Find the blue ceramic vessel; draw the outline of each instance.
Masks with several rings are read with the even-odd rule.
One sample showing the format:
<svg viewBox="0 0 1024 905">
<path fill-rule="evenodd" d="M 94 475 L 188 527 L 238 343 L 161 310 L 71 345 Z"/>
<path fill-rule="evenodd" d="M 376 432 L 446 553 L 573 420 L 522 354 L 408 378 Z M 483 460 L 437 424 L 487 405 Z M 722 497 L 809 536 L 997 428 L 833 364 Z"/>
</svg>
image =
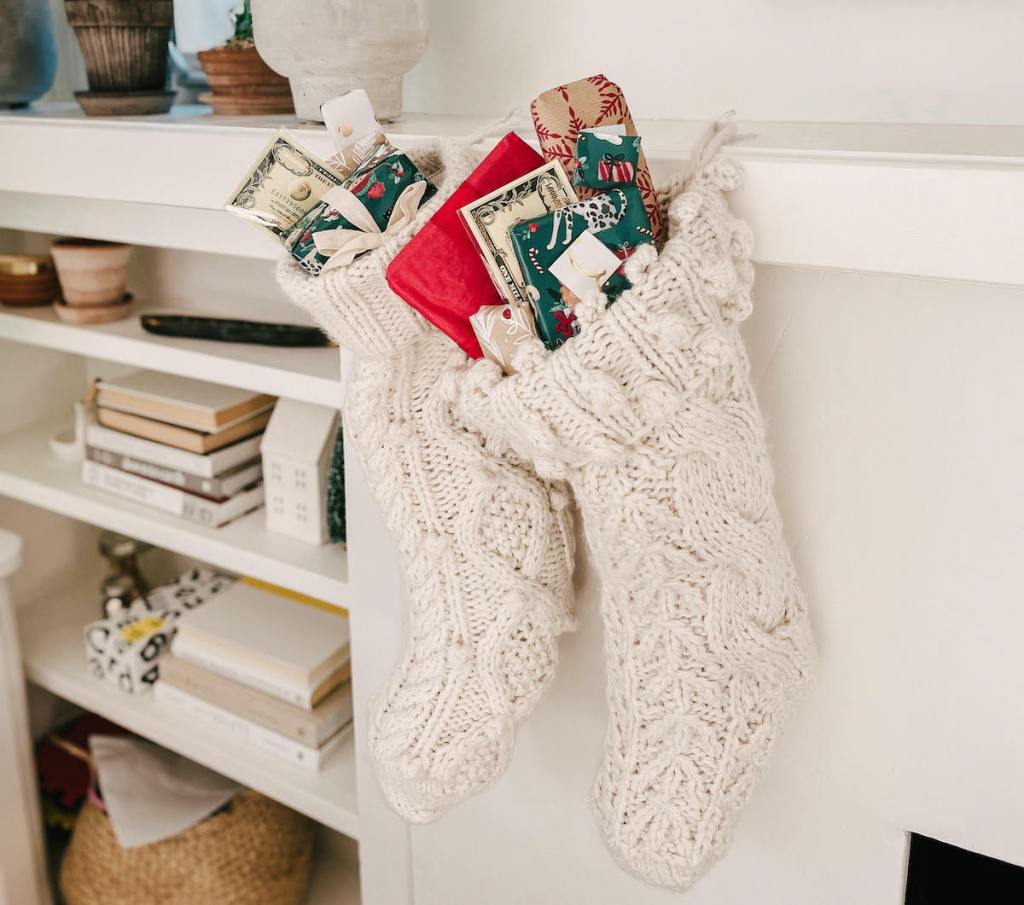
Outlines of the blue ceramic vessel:
<svg viewBox="0 0 1024 905">
<path fill-rule="evenodd" d="M 57 70 L 57 47 L 50 7 L 48 0 L 0 0 L 0 107 L 23 106 L 43 95 L 51 86 Z"/>
</svg>

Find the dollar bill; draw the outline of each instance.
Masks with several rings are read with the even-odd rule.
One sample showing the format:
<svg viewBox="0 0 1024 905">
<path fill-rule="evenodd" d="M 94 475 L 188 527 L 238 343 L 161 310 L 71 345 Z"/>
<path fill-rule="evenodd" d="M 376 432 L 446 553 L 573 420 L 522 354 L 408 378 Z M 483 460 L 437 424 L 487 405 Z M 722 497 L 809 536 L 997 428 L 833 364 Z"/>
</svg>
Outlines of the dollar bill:
<svg viewBox="0 0 1024 905">
<path fill-rule="evenodd" d="M 282 240 L 294 224 L 317 204 L 323 194 L 332 187 L 342 184 L 342 178 L 326 163 L 294 142 L 282 131 L 278 130 L 274 134 L 255 163 L 243 178 L 225 205 L 229 211 L 259 224 Z"/>
<path fill-rule="evenodd" d="M 520 222 L 533 219 L 578 200 L 561 163 L 557 161 L 551 161 L 501 188 L 462 207 L 460 214 L 480 248 L 485 263 L 500 293 L 510 302 L 529 304 L 524 278 L 509 238 L 509 230 Z"/>
</svg>

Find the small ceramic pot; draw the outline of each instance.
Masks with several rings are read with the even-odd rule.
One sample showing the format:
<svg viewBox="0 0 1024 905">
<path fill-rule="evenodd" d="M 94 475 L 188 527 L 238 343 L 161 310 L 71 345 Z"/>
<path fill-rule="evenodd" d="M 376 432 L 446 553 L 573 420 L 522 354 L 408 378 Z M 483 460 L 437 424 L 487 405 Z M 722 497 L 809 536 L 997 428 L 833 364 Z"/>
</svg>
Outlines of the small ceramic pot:
<svg viewBox="0 0 1024 905">
<path fill-rule="evenodd" d="M 51 249 L 65 304 L 73 306 L 104 305 L 123 302 L 126 291 L 127 267 L 132 247 L 124 244 L 81 239 L 63 239 L 54 243 Z"/>
<path fill-rule="evenodd" d="M 223 47 L 199 52 L 197 56 L 210 85 L 212 93 L 200 94 L 199 101 L 212 105 L 215 113 L 229 115 L 251 115 L 294 112 L 288 79 L 270 69 L 254 47 L 232 49 Z"/>
</svg>

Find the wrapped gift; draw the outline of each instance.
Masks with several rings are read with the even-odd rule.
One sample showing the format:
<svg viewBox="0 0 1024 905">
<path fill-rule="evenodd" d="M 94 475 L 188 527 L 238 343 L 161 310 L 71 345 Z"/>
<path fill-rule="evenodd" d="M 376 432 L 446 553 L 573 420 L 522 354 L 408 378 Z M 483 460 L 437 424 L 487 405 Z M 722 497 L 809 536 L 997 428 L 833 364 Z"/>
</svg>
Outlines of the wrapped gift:
<svg viewBox="0 0 1024 905">
<path fill-rule="evenodd" d="M 419 206 L 435 193 L 436 189 L 404 154 L 398 152 L 372 165 L 359 168 L 345 184 L 327 191 L 319 203 L 297 223 L 286 240 L 286 246 L 294 259 L 310 274 L 317 275 L 327 269 L 347 265 L 358 256 L 380 246 L 383 236 L 404 228 L 414 218 Z"/>
<path fill-rule="evenodd" d="M 640 153 L 640 137 L 593 131 L 585 131 L 580 134 L 577 144 L 577 165 L 573 175 L 573 185 L 599 189 L 607 189 L 635 183 Z"/>
<path fill-rule="evenodd" d="M 459 210 L 471 202 L 491 193 L 513 180 L 537 168 L 543 161 L 540 155 L 512 132 L 506 134 L 389 265 L 386 274 L 389 286 L 397 295 L 458 344 L 470 356 L 478 359 L 484 356 L 469 320 L 470 316 L 484 306 L 501 304 L 502 300 L 474 241 L 461 220 Z"/>
<path fill-rule="evenodd" d="M 150 689 L 159 677 L 158 658 L 167 650 L 176 631 L 176 622 L 181 613 L 198 606 L 233 583 L 233 579 L 205 569 L 194 569 L 184 573 L 168 584 L 154 590 L 118 615 L 88 624 L 84 629 L 84 643 L 88 666 L 93 675 L 107 680 L 127 693 L 139 693 Z"/>
<path fill-rule="evenodd" d="M 166 610 L 152 610 L 140 604 L 134 604 L 118 616 L 97 621 L 85 626 L 84 637 L 88 667 L 94 676 L 107 679 L 126 693 L 138 693 L 149 689 L 159 677 L 157 659 L 168 647 L 175 631 L 173 618 Z"/>
<path fill-rule="evenodd" d="M 595 75 L 542 93 L 531 103 L 531 113 L 542 152 L 546 158 L 560 160 L 570 175 L 574 174 L 577 164 L 577 143 L 583 130 L 598 129 L 602 132 L 619 130 L 623 135 L 636 136 L 636 129 L 621 89 L 603 75 Z M 646 160 L 641 149 L 637 158 L 635 183 L 641 194 L 655 236 L 660 241 L 663 237 L 662 217 Z M 577 193 L 582 197 L 593 191 L 581 186 Z"/>
<path fill-rule="evenodd" d="M 508 374 L 516 372 L 512 364 L 513 355 L 521 343 L 529 337 L 537 337 L 532 311 L 528 307 L 515 303 L 507 303 L 500 305 L 491 305 L 483 307 L 469 318 L 471 324 L 485 357 L 498 364 Z"/>
<path fill-rule="evenodd" d="M 514 226 L 508 233 L 528 285 L 527 292 L 535 313 L 538 334 L 549 348 L 555 348 L 577 332 L 573 307 L 575 296 L 564 291 L 563 285 L 551 271 L 551 267 L 585 231 L 589 231 L 623 262 L 639 245 L 651 243 L 654 237 L 639 190 L 634 186 L 624 186 Z M 619 267 L 601 286 L 609 301 L 614 301 L 630 284 Z"/>
</svg>

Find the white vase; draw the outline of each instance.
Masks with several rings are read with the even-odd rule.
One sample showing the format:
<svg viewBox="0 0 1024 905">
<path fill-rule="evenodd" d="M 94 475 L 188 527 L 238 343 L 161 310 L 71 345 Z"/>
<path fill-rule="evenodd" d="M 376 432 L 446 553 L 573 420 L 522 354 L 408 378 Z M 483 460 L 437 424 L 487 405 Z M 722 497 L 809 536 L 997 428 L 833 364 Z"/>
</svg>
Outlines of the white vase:
<svg viewBox="0 0 1024 905">
<path fill-rule="evenodd" d="M 393 119 L 401 113 L 403 77 L 423 55 L 427 45 L 427 0 L 251 0 L 255 40 L 260 54 L 270 67 L 290 79 L 297 116 L 305 120 L 321 121 L 320 104 L 355 87 L 367 90 L 380 121 Z"/>
</svg>

